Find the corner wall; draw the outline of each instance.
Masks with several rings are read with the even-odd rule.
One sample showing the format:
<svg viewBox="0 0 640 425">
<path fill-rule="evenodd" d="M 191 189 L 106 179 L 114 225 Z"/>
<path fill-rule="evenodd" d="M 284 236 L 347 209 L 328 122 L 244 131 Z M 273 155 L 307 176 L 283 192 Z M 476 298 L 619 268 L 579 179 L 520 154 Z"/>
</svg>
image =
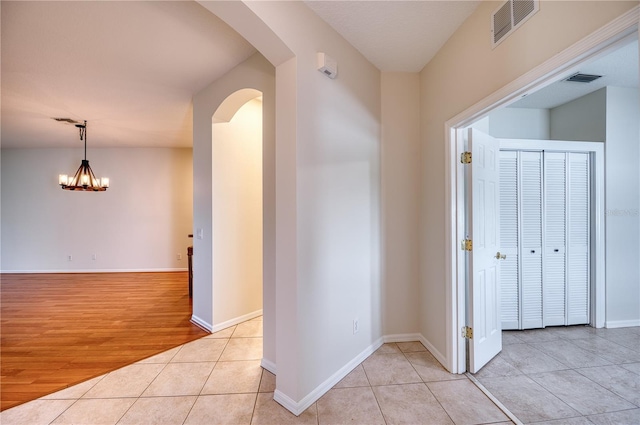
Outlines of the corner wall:
<svg viewBox="0 0 640 425">
<path fill-rule="evenodd" d="M 405 335 L 415 335 L 419 329 L 419 268 L 420 260 L 419 253 L 420 193 L 420 83 L 419 73 L 402 73 L 382 72 L 381 77 L 381 96 L 382 100 L 381 117 L 382 140 L 381 146 L 382 208 L 382 282 L 383 287 L 382 308 L 383 333 L 387 337 L 396 336 L 401 338 Z"/>
<path fill-rule="evenodd" d="M 203 2 L 202 4 L 229 24 L 264 54 L 276 66 L 277 98 L 277 214 L 277 352 L 278 364 L 275 399 L 297 415 L 336 383 L 380 343 L 382 335 L 380 263 L 380 72 L 302 2 Z M 338 61 L 338 76 L 332 81 L 316 69 L 316 55 L 322 51 Z M 353 319 L 359 319 L 359 332 L 353 333 Z M 264 39 L 273 41 L 265 46 Z"/>
<path fill-rule="evenodd" d="M 637 164 L 640 159 L 640 102 L 638 89 L 615 87 L 606 87 L 606 141 L 605 145 L 606 197 L 606 327 L 640 326 L 640 240 L 640 171 Z"/>
<path fill-rule="evenodd" d="M 550 138 L 554 140 L 577 141 L 588 141 L 601 142 L 606 140 L 606 132 L 608 116 L 606 109 L 607 88 L 603 88 L 594 92 L 557 107 L 550 110 Z"/>
<path fill-rule="evenodd" d="M 263 137 L 262 141 L 263 197 L 263 334 L 263 363 L 275 370 L 276 354 L 275 259 L 275 208 L 276 204 L 275 191 L 275 88 L 274 67 L 261 55 L 256 53 L 225 75 L 212 83 L 194 97 L 193 117 L 193 171 L 194 193 L 193 203 L 194 229 L 194 274 L 193 321 L 210 330 L 214 327 L 213 295 L 213 220 L 212 209 L 213 203 L 212 116 L 227 97 L 238 90 L 250 88 L 263 92 Z M 197 239 L 198 229 L 202 229 L 202 239 Z"/>
<path fill-rule="evenodd" d="M 62 190 L 58 184 L 58 174 L 74 173 L 83 157 L 82 148 L 74 149 L 2 149 L 1 162 L 1 200 L 2 208 L 1 227 L 1 272 L 66 272 L 163 271 L 187 269 L 187 247 L 192 243 L 187 234 L 192 233 L 192 150 L 183 148 L 107 148 L 89 149 L 88 155 L 92 168 L 97 175 L 110 177 L 111 187 L 105 192 L 75 192 Z"/>
</svg>

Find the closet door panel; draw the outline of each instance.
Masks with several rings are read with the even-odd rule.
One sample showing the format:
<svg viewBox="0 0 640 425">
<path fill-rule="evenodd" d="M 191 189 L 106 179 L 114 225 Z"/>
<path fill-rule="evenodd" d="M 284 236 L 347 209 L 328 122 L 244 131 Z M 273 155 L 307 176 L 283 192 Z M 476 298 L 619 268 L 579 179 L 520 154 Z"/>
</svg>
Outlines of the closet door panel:
<svg viewBox="0 0 640 425">
<path fill-rule="evenodd" d="M 568 153 L 568 185 L 569 189 L 568 198 L 568 215 L 569 223 L 568 230 L 567 302 L 568 316 L 567 325 L 580 324 L 589 324 L 589 317 L 590 261 L 590 166 L 589 153 Z"/>
<path fill-rule="evenodd" d="M 521 152 L 520 161 L 521 179 L 520 183 L 521 197 L 520 205 L 521 231 L 521 255 L 522 283 L 521 287 L 522 319 L 521 324 L 523 329 L 543 327 L 542 256 L 542 152 Z"/>
<path fill-rule="evenodd" d="M 566 272 L 566 154 L 557 152 L 544 152 L 544 238 L 545 242 L 544 257 L 544 273 L 543 286 L 544 308 L 543 318 L 544 326 L 551 326 L 564 325 L 566 321 Z"/>
<path fill-rule="evenodd" d="M 516 151 L 500 151 L 500 252 L 507 255 L 506 259 L 501 261 L 500 283 L 501 287 L 501 318 L 503 330 L 519 329 L 519 285 L 518 212 L 518 156 Z"/>
</svg>

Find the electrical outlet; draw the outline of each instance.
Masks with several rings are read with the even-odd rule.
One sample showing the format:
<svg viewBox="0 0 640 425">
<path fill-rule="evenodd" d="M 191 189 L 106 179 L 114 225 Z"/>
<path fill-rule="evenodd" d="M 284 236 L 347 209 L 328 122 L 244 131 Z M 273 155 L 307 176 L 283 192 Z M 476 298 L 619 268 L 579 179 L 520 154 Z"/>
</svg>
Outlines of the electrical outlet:
<svg viewBox="0 0 640 425">
<path fill-rule="evenodd" d="M 97 254 L 93 253 L 95 254 L 92 254 L 92 260 L 97 260 Z"/>
<path fill-rule="evenodd" d="M 357 318 L 353 320 L 353 334 L 355 334 L 359 332 L 359 322 L 358 318 Z"/>
<path fill-rule="evenodd" d="M 182 255 L 183 254 L 179 253 L 177 255 L 177 260 L 182 260 Z"/>
<path fill-rule="evenodd" d="M 71 254 L 69 254 L 68 257 L 68 261 L 72 261 L 73 258 Z"/>
</svg>

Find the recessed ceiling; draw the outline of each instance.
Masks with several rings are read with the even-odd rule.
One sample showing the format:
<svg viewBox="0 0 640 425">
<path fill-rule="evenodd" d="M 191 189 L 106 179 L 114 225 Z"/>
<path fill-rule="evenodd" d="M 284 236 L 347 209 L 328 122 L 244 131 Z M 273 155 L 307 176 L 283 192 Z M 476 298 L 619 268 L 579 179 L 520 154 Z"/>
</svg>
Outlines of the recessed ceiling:
<svg viewBox="0 0 640 425">
<path fill-rule="evenodd" d="M 188 1 L 152 1 L 114 2 L 104 1 L 16 2 L 2 1 L 1 9 L 2 147 L 23 147 L 78 146 L 79 140 L 74 125 L 53 121 L 52 117 L 88 120 L 89 146 L 145 146 L 192 147 L 192 96 L 254 53 L 255 49 L 227 25 L 196 2 Z"/>
<path fill-rule="evenodd" d="M 607 86 L 639 88 L 639 62 L 638 39 L 625 45 L 616 50 L 580 67 L 579 72 L 585 74 L 603 75 L 601 77 L 589 83 L 572 82 L 563 80 L 553 83 L 546 87 L 529 95 L 509 106 L 510 107 L 540 109 L 551 109 L 586 95 Z"/>
<path fill-rule="evenodd" d="M 401 1 L 397 0 L 375 1 L 315 1 L 305 0 L 306 4 L 366 57 L 372 63 L 382 71 L 417 72 L 421 71 L 448 39 L 479 5 L 481 1 Z"/>
</svg>

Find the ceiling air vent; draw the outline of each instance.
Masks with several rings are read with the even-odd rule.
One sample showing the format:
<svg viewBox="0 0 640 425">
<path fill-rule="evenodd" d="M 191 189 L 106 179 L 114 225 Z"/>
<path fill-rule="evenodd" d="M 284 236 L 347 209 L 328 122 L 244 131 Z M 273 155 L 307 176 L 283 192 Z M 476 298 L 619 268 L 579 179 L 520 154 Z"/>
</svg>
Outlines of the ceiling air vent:
<svg viewBox="0 0 640 425">
<path fill-rule="evenodd" d="M 574 82 L 585 83 L 589 83 L 602 77 L 601 75 L 584 74 L 580 73 L 576 73 L 565 79 L 564 81 Z"/>
<path fill-rule="evenodd" d="M 59 122 L 63 122 L 71 124 L 75 124 L 79 123 L 78 121 L 68 118 L 63 118 L 53 117 L 52 119 Z"/>
<path fill-rule="evenodd" d="M 509 0 L 496 9 L 492 15 L 492 48 L 494 48 L 518 28 L 522 25 L 539 10 L 539 0 Z"/>
</svg>

